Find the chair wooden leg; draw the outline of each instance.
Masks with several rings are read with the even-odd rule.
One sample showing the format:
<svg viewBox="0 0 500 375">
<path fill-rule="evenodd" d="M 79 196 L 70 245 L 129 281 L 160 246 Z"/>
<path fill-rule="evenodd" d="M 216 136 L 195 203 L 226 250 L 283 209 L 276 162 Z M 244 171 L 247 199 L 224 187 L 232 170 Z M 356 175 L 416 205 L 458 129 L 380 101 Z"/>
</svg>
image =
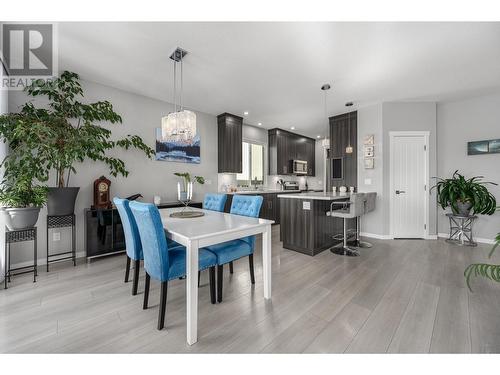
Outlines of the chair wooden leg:
<svg viewBox="0 0 500 375">
<path fill-rule="evenodd" d="M 148 273 L 146 271 L 145 282 L 144 300 L 143 303 L 143 309 L 147 309 L 148 307 L 148 303 L 150 284 L 150 277 Z"/>
<path fill-rule="evenodd" d="M 215 272 L 215 267 L 210 267 L 209 270 L 209 277 L 210 293 L 211 303 L 214 304 L 216 303 L 216 285 L 215 279 L 216 281 Z"/>
<path fill-rule="evenodd" d="M 229 262 L 229 266 L 230 274 L 233 274 L 234 270 L 233 269 L 233 262 L 231 262 L 233 261 Z"/>
<path fill-rule="evenodd" d="M 222 302 L 223 284 L 223 265 L 218 265 L 217 268 L 217 300 L 219 303 Z"/>
<path fill-rule="evenodd" d="M 253 254 L 250 254 L 249 257 L 249 265 L 251 281 L 252 284 L 255 284 L 254 267 Z"/>
<path fill-rule="evenodd" d="M 125 275 L 125 281 L 123 282 L 127 283 L 129 280 L 130 265 L 131 261 L 130 257 L 127 256 L 126 268 Z"/>
<path fill-rule="evenodd" d="M 159 308 L 158 326 L 158 330 L 162 330 L 164 327 L 166 308 L 167 297 L 168 281 L 165 281 L 161 283 L 160 305 Z"/>
<path fill-rule="evenodd" d="M 134 265 L 133 285 L 132 291 L 132 295 L 137 295 L 138 284 L 140 265 L 140 260 L 135 260 Z"/>
</svg>

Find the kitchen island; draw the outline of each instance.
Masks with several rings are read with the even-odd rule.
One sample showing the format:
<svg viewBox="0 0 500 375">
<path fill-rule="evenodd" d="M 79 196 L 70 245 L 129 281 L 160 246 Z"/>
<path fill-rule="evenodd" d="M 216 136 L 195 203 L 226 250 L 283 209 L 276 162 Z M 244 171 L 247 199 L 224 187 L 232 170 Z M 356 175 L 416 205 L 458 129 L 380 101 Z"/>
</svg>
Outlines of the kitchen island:
<svg viewBox="0 0 500 375">
<path fill-rule="evenodd" d="M 296 251 L 313 256 L 341 242 L 341 240 L 333 240 L 332 235 L 341 234 L 343 230 L 343 222 L 342 218 L 331 217 L 326 215 L 326 212 L 330 210 L 331 201 L 347 201 L 351 198 L 351 193 L 335 193 L 313 192 L 314 193 L 288 194 L 280 194 L 277 196 L 280 201 L 280 233 L 284 248 Z M 356 219 L 348 219 L 348 229 L 356 229 Z"/>
</svg>

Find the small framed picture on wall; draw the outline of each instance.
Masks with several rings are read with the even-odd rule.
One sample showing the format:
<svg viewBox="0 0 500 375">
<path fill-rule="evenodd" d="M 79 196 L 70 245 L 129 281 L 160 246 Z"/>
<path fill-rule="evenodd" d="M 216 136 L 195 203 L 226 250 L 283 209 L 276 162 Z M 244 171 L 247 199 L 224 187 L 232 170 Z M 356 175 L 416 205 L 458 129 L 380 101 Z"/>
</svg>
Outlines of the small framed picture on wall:
<svg viewBox="0 0 500 375">
<path fill-rule="evenodd" d="M 374 146 L 364 146 L 364 156 L 365 158 L 369 158 L 374 157 Z"/>
<path fill-rule="evenodd" d="M 365 159 L 364 160 L 364 168 L 367 169 L 374 169 L 374 159 L 372 158 L 367 158 Z"/>
</svg>

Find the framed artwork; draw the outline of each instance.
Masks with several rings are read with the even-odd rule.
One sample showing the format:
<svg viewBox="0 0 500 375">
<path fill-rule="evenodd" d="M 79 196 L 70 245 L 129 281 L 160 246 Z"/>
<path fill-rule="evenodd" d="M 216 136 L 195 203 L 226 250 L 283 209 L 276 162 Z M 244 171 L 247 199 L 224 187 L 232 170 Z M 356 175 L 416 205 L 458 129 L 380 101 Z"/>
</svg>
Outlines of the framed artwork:
<svg viewBox="0 0 500 375">
<path fill-rule="evenodd" d="M 374 167 L 374 159 L 372 158 L 368 158 L 364 159 L 364 168 L 367 169 L 373 169 Z"/>
<path fill-rule="evenodd" d="M 374 146 L 364 146 L 364 156 L 365 158 L 374 157 Z"/>
<path fill-rule="evenodd" d="M 500 153 L 500 139 L 495 139 L 497 140 L 490 140 L 489 143 L 488 147 L 489 149 L 489 153 Z"/>
<path fill-rule="evenodd" d="M 467 151 L 468 155 L 474 155 L 489 154 L 500 153 L 500 139 L 495 139 L 493 140 L 473 141 L 467 143 Z"/>
<path fill-rule="evenodd" d="M 172 131 L 162 134 L 162 128 L 156 128 L 156 144 L 155 148 L 156 154 L 156 160 L 165 161 L 200 164 L 201 160 L 200 155 L 200 138 L 198 134 L 194 132 L 190 132 L 189 129 L 182 132 L 176 131 Z"/>
<path fill-rule="evenodd" d="M 374 143 L 374 135 L 372 134 L 368 135 L 367 134 L 364 138 L 363 144 L 366 145 L 373 145 Z"/>
</svg>

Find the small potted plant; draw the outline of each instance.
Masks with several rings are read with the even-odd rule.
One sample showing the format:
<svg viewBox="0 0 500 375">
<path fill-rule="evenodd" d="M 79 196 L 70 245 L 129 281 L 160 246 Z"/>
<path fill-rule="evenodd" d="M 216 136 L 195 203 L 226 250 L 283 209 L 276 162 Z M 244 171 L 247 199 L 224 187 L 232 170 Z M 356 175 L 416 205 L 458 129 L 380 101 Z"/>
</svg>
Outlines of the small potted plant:
<svg viewBox="0 0 500 375">
<path fill-rule="evenodd" d="M 32 176 L 28 175 L 22 175 L 12 176 L 12 172 L 11 168 L 6 168 L 5 176 L 7 176 L 2 183 L 0 190 L 0 202 L 5 215 L 7 227 L 11 230 L 17 230 L 34 227 L 38 219 L 41 207 L 46 203 L 47 197 L 47 188 L 44 186 L 33 185 Z"/>
<path fill-rule="evenodd" d="M 192 176 L 188 173 L 177 172 L 173 174 L 177 176 L 183 178 L 182 188 L 180 183 L 178 183 L 178 200 L 183 202 L 188 201 L 192 199 L 193 187 L 193 183 L 196 182 L 200 184 L 204 184 L 205 182 L 204 178 L 200 176 L 196 176 L 190 177 Z"/>
<path fill-rule="evenodd" d="M 496 209 L 496 199 L 488 190 L 486 185 L 497 185 L 496 183 L 483 181 L 484 176 L 477 176 L 467 179 L 456 170 L 451 178 L 447 179 L 437 178 L 438 182 L 432 187 L 437 189 L 437 200 L 440 206 L 444 209 L 451 207 L 452 212 L 457 215 L 465 216 L 469 216 L 471 209 L 474 214 L 479 214 L 492 215 Z"/>
</svg>

